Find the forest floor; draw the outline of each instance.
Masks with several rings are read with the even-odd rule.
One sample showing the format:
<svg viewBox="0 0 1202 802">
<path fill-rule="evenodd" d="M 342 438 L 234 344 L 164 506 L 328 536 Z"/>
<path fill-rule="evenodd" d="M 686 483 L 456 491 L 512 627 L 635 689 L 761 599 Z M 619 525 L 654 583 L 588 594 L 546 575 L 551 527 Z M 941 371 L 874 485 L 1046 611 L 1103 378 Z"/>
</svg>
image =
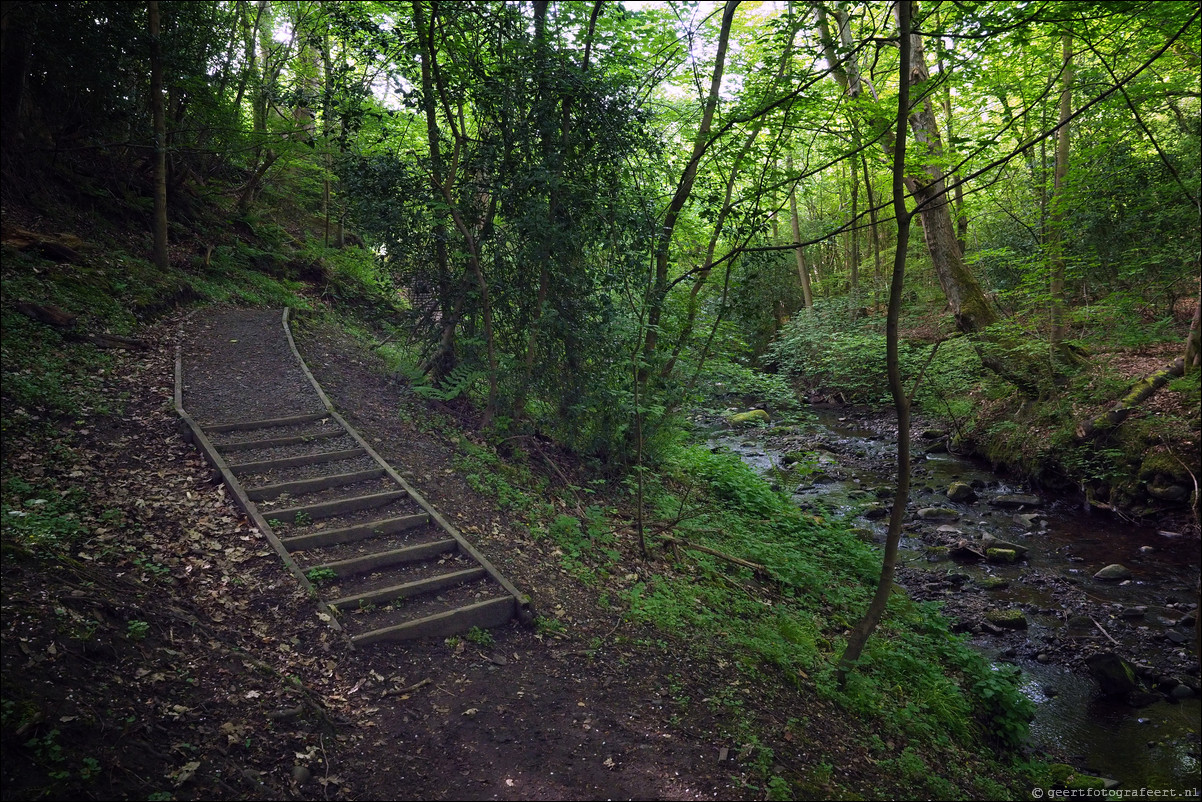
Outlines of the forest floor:
<svg viewBox="0 0 1202 802">
<path fill-rule="evenodd" d="M 26 489 L 24 505 L 5 510 L 5 526 L 23 526 L 29 549 L 6 549 L 3 562 L 4 798 L 283 799 L 384 799 L 764 798 L 766 776 L 812 777 L 813 795 L 881 786 L 854 725 L 832 705 L 783 682 L 749 688 L 716 651 L 706 655 L 655 630 L 627 622 L 606 602 L 645 570 L 630 541 L 621 545 L 629 573 L 587 585 L 565 570 L 553 542 L 534 540 L 523 523 L 471 489 L 454 465 L 456 436 L 473 437 L 470 418 L 432 409 L 410 396 L 373 356 L 335 327 L 305 327 L 298 343 L 320 381 L 351 423 L 524 591 L 549 626 L 500 628 L 489 643 L 431 640 L 347 651 L 262 538 L 231 501 L 197 451 L 183 441 L 171 402 L 174 347 L 184 320 L 177 316 L 140 333 L 150 348 L 119 353 L 105 370 L 91 409 L 68 421 L 31 421 L 29 430 L 7 433 L 2 446 L 6 483 L 16 476 Z M 40 559 L 37 535 L 60 536 L 62 526 L 86 532 L 73 556 L 55 564 Z M 801 711 L 809 721 L 803 730 L 790 722 Z"/>
</svg>

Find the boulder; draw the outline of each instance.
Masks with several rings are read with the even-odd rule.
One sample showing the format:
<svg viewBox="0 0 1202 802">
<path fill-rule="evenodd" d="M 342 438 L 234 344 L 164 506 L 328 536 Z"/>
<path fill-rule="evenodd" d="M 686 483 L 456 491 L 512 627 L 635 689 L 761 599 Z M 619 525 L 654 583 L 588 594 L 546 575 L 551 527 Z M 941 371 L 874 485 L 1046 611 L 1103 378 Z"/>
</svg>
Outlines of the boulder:
<svg viewBox="0 0 1202 802">
<path fill-rule="evenodd" d="M 960 518 L 960 514 L 956 511 L 951 509 L 940 507 L 921 508 L 917 512 L 918 517 L 923 520 L 931 521 L 954 520 Z"/>
<path fill-rule="evenodd" d="M 1123 609 L 1120 615 L 1124 619 L 1135 619 L 1142 618 L 1146 615 L 1148 607 L 1141 605 L 1136 605 L 1138 606 L 1127 607 Z"/>
<path fill-rule="evenodd" d="M 770 421 L 770 417 L 766 411 L 762 409 L 754 409 L 749 411 L 733 414 L 727 419 L 730 423 L 738 425 L 750 425 L 760 423 L 766 424 Z"/>
<path fill-rule="evenodd" d="M 1016 552 L 1019 557 L 1024 557 L 1028 550 L 1026 546 L 997 538 L 987 533 L 981 536 L 981 545 L 984 549 L 997 548 L 1010 550 Z"/>
<path fill-rule="evenodd" d="M 1089 656 L 1085 662 L 1091 675 L 1098 684 L 1103 696 L 1126 696 L 1139 688 L 1134 670 L 1130 663 L 1112 652 L 1104 652 Z"/>
<path fill-rule="evenodd" d="M 867 507 L 861 514 L 866 518 L 870 520 L 880 519 L 889 516 L 889 509 L 882 505 L 878 504 L 874 504 Z"/>
<path fill-rule="evenodd" d="M 1121 564 L 1116 563 L 1107 566 L 1101 569 L 1093 575 L 1094 579 L 1108 582 L 1125 580 L 1131 578 L 1131 571 Z"/>
<path fill-rule="evenodd" d="M 1038 507 L 1042 505 L 1043 501 L 1037 496 L 1026 494 L 1008 494 L 997 496 L 989 500 L 989 504 L 996 507 L 1005 508 Z"/>
<path fill-rule="evenodd" d="M 950 484 L 946 493 L 949 500 L 955 502 L 971 502 L 976 500 L 977 496 L 973 488 L 968 483 L 956 481 Z"/>
<path fill-rule="evenodd" d="M 1022 610 L 1015 608 L 1003 610 L 988 610 L 985 615 L 986 620 L 996 626 L 1008 629 L 1026 629 L 1028 625 L 1026 617 Z"/>
<path fill-rule="evenodd" d="M 1158 500 L 1170 502 L 1180 502 L 1188 500 L 1191 494 L 1190 489 L 1178 484 L 1157 485 L 1149 483 L 1146 488 L 1148 495 Z"/>
<path fill-rule="evenodd" d="M 1002 578 L 989 575 L 984 575 L 975 580 L 976 584 L 983 589 L 988 590 L 999 590 L 1008 587 L 1009 582 Z"/>
<path fill-rule="evenodd" d="M 1015 550 L 1011 549 L 994 547 L 986 550 L 987 559 L 991 562 L 1002 563 L 1012 563 L 1017 562 L 1019 555 Z"/>
</svg>

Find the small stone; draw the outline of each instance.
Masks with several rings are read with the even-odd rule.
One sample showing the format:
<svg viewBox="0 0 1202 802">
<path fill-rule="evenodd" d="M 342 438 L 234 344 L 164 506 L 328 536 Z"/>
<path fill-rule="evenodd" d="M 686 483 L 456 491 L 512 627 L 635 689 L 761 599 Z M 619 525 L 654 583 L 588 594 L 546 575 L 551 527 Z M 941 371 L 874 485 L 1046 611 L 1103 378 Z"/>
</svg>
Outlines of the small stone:
<svg viewBox="0 0 1202 802">
<path fill-rule="evenodd" d="M 1043 501 L 1037 496 L 1026 494 L 1007 494 L 998 496 L 989 500 L 989 504 L 996 507 L 1008 508 L 1037 507 L 1042 505 Z"/>
<path fill-rule="evenodd" d="M 959 518 L 960 514 L 956 511 L 951 509 L 939 507 L 920 508 L 917 512 L 918 517 L 923 520 L 954 520 Z"/>
<path fill-rule="evenodd" d="M 1187 642 L 1188 638 L 1181 633 L 1175 630 L 1168 630 L 1165 634 L 1166 639 L 1175 644 L 1181 645 Z"/>
<path fill-rule="evenodd" d="M 1095 580 L 1104 581 L 1119 581 L 1131 578 L 1131 571 L 1121 564 L 1116 563 L 1107 566 L 1101 569 L 1093 575 Z"/>
<path fill-rule="evenodd" d="M 1039 653 L 1036 657 L 1036 661 L 1042 664 L 1050 663 L 1050 656 L 1045 653 Z M 1049 687 L 1044 689 L 1044 694 L 1052 697 L 1054 689 Z"/>
<path fill-rule="evenodd" d="M 1120 615 L 1125 619 L 1135 619 L 1142 618 L 1146 615 L 1148 607 L 1140 605 L 1138 606 L 1128 607 L 1123 609 Z"/>
<path fill-rule="evenodd" d="M 307 767 L 299 765 L 294 765 L 291 774 L 292 780 L 298 785 L 303 785 L 308 782 L 311 777 L 311 772 Z"/>
<path fill-rule="evenodd" d="M 1195 692 L 1190 686 L 1183 683 L 1174 687 L 1170 693 L 1172 697 L 1180 700 L 1192 698 L 1195 694 Z"/>
</svg>

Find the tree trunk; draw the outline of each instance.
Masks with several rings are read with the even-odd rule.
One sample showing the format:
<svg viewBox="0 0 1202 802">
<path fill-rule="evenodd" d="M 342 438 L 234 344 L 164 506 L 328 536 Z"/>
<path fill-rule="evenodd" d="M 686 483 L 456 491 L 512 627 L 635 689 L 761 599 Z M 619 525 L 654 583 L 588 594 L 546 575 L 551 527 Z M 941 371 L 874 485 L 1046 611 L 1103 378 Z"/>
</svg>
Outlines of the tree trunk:
<svg viewBox="0 0 1202 802">
<path fill-rule="evenodd" d="M 801 245 L 800 227 L 795 185 L 789 189 L 789 197 L 792 233 L 795 246 L 794 251 L 799 279 L 803 292 L 803 307 L 809 309 L 813 307 L 813 297 L 809 273 L 804 254 L 804 249 Z M 788 156 L 786 168 L 791 174 L 793 169 L 792 157 Z"/>
<path fill-rule="evenodd" d="M 1050 285 L 1052 322 L 1051 327 L 1051 339 L 1053 344 L 1059 344 L 1065 337 L 1065 297 L 1064 284 L 1066 264 L 1064 242 L 1065 201 L 1063 197 L 1066 187 L 1070 150 L 1069 121 L 1071 117 L 1071 108 L 1073 77 L 1072 52 L 1072 33 L 1064 33 L 1062 39 L 1063 67 L 1061 78 L 1061 88 L 1056 156 L 1053 178 L 1053 193 L 1048 233 L 1048 248 L 1051 259 L 1051 276 Z"/>
<path fill-rule="evenodd" d="M 150 53 L 150 100 L 152 108 L 154 144 L 154 179 L 153 262 L 161 271 L 169 268 L 168 252 L 166 138 L 165 111 L 163 93 L 163 65 L 160 32 L 160 14 L 157 0 L 149 0 L 148 5 Z"/>
<path fill-rule="evenodd" d="M 1077 432 L 1078 441 L 1093 438 L 1113 429 L 1125 421 L 1136 407 L 1172 380 L 1185 375 L 1185 359 L 1179 358 L 1168 367 L 1154 372 L 1132 385 L 1125 396 L 1113 407 L 1108 411 L 1081 426 Z"/>
<path fill-rule="evenodd" d="M 975 278 L 963 261 L 947 197 L 945 176 L 943 172 L 944 150 L 929 96 L 911 110 L 909 127 L 928 163 L 906 171 L 905 183 L 917 205 L 916 209 L 934 268 L 960 330 L 966 333 L 978 332 L 997 321 L 997 315 Z M 855 57 L 840 59 L 836 52 L 825 10 L 818 5 L 819 30 L 826 58 L 833 68 L 831 72 L 850 97 L 857 98 L 866 87 L 875 99 L 879 99 L 872 83 L 861 75 Z M 911 35 L 908 45 L 908 68 L 904 76 L 912 88 L 929 81 L 920 35 Z M 849 17 L 846 11 L 837 9 L 832 12 L 838 25 L 840 40 L 845 50 L 851 50 Z M 874 130 L 889 131 L 892 122 L 879 118 L 871 121 Z M 896 158 L 887 134 L 881 141 L 887 157 Z"/>
<path fill-rule="evenodd" d="M 900 34 L 901 72 L 894 151 L 893 186 L 893 202 L 897 225 L 897 243 L 890 288 L 890 298 L 887 319 L 887 365 L 888 381 L 898 420 L 897 449 L 897 484 L 891 512 L 881 573 L 874 595 L 864 616 L 849 635 L 847 645 L 838 665 L 837 674 L 840 687 L 844 687 L 848 673 L 856 666 L 866 644 L 882 618 L 892 591 L 902 524 L 909 498 L 910 472 L 910 415 L 909 400 L 902 385 L 899 361 L 899 335 L 898 328 L 909 236 L 911 214 L 906 207 L 904 172 L 904 158 L 906 147 L 905 117 L 909 104 L 909 84 L 906 79 L 911 39 L 909 35 L 911 11 L 910 0 L 900 0 L 896 6 Z"/>
<path fill-rule="evenodd" d="M 441 311 L 440 322 L 442 328 L 438 348 L 422 368 L 438 379 L 454 368 L 457 361 L 455 353 L 455 333 L 458 321 L 458 311 L 451 297 L 451 285 L 447 241 L 448 237 L 444 211 L 435 207 L 436 200 L 431 205 L 431 213 L 434 219 L 434 252 Z M 431 188 L 436 196 L 441 196 L 441 186 L 444 169 L 441 148 L 441 137 L 437 120 L 435 93 L 430 62 L 433 56 L 432 31 L 427 31 L 421 1 L 412 3 L 415 28 L 421 43 L 421 65 L 422 99 L 427 131 L 427 145 L 432 167 Z"/>
<path fill-rule="evenodd" d="M 966 333 L 979 332 L 998 320 L 997 314 L 963 259 L 947 196 L 945 178 L 943 170 L 944 150 L 931 102 L 928 96 L 910 110 L 909 125 L 915 142 L 927 158 L 927 163 L 909 172 L 907 184 L 916 203 L 925 239 L 936 273 L 960 330 Z M 910 39 L 908 79 L 912 88 L 921 86 L 929 81 L 920 34 L 911 34 Z M 903 2 L 895 5 L 895 13 L 899 13 Z"/>
<path fill-rule="evenodd" d="M 677 221 L 691 194 L 701 160 L 710 144 L 709 135 L 719 95 L 732 22 L 739 0 L 727 0 L 723 13 L 714 68 L 708 95 L 690 156 L 665 214 L 664 222 L 657 236 L 655 248 L 655 275 L 648 294 L 648 311 L 647 326 L 643 347 L 643 362 L 639 370 L 639 380 L 644 383 L 648 380 L 651 362 L 658 342 L 659 328 L 668 287 L 668 279 L 671 245 Z"/>
<path fill-rule="evenodd" d="M 1202 353 L 1202 331 L 1202 295 L 1200 295 L 1192 320 L 1187 340 L 1183 362 L 1184 373 L 1188 375 L 1198 371 L 1200 367 L 1200 353 Z"/>
</svg>

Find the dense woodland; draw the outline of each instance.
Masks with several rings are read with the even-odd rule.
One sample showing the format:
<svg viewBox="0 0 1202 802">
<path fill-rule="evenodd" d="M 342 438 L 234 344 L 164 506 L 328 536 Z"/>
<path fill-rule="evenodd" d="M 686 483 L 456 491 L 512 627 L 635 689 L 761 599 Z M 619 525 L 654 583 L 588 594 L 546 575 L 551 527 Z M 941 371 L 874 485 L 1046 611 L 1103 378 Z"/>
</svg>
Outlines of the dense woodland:
<svg viewBox="0 0 1202 802">
<path fill-rule="evenodd" d="M 777 421 L 801 414 L 809 401 L 891 407 L 906 445 L 913 413 L 953 432 L 952 447 L 1087 506 L 1197 532 L 1198 496 L 1202 14 L 1196 2 L 550 2 L 321 2 L 14 2 L 4 4 L 0 121 L 3 142 L 6 510 L 38 494 L 11 462 L 27 438 L 50 438 L 43 425 L 83 418 L 96 367 L 77 356 L 135 342 L 141 327 L 196 302 L 288 306 L 333 317 L 360 332 L 414 397 L 471 418 L 482 444 L 512 458 L 515 440 L 554 450 L 583 486 L 608 487 L 621 502 L 589 506 L 579 525 L 589 532 L 604 509 L 624 510 L 630 559 L 652 558 L 685 517 L 680 476 L 706 476 L 747 519 L 782 514 L 745 476 L 679 450 L 697 410 L 762 407 Z M 910 453 L 903 447 L 886 557 L 842 557 L 862 579 L 840 631 L 877 597 L 855 634 L 822 650 L 834 699 L 885 609 L 906 498 Z M 1010 688 L 972 714 L 1007 722 L 995 743 L 1018 744 L 1023 716 Z M 5 535 L 5 554 L 54 552 Z M 728 541 L 709 553 L 720 561 L 738 552 Z M 752 566 L 781 574 L 762 552 Z"/>
</svg>

